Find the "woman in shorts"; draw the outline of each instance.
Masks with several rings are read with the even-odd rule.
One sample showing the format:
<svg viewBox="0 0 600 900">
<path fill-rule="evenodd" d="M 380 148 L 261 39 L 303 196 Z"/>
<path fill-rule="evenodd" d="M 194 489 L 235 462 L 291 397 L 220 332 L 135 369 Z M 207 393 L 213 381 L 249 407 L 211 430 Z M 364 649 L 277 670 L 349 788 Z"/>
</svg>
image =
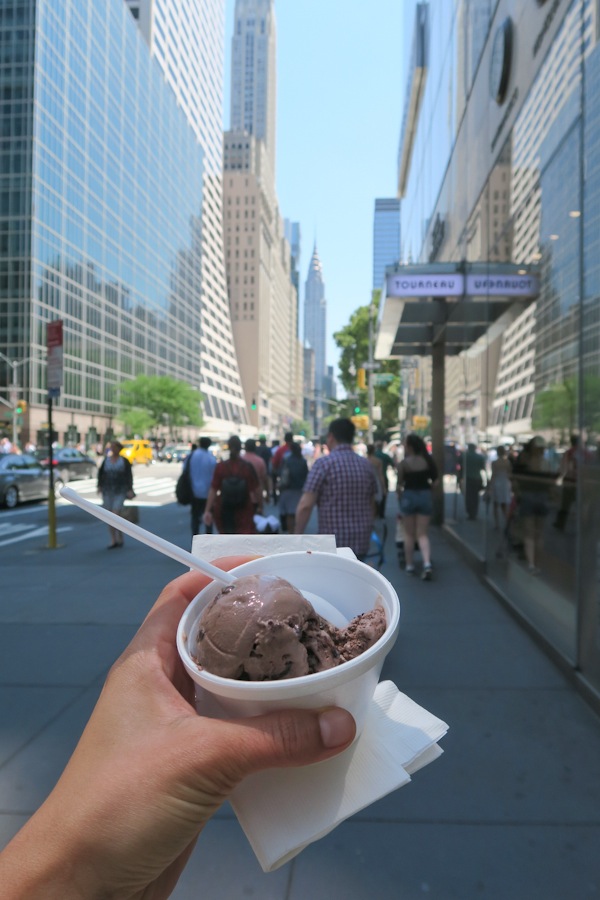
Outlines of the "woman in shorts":
<svg viewBox="0 0 600 900">
<path fill-rule="evenodd" d="M 404 548 L 406 560 L 406 572 L 411 575 L 415 574 L 414 557 L 415 542 L 417 542 L 423 559 L 422 580 L 431 580 L 432 570 L 428 528 L 432 512 L 432 486 L 437 483 L 438 475 L 437 468 L 422 438 L 415 434 L 409 434 L 404 441 L 404 459 L 398 464 L 398 492 L 400 512 L 403 518 L 404 536 Z"/>
</svg>

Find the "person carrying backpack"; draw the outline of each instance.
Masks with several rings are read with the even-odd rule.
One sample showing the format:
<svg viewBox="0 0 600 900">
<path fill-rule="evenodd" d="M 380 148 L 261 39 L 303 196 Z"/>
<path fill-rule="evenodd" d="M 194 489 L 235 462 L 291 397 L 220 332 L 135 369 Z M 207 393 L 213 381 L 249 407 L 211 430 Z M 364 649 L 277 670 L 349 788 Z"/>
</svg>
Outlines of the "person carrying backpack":
<svg viewBox="0 0 600 900">
<path fill-rule="evenodd" d="M 229 459 L 220 461 L 214 471 L 203 517 L 204 524 L 208 527 L 214 523 L 221 534 L 252 534 L 256 532 L 254 521 L 255 504 L 259 502 L 260 487 L 254 467 L 241 458 L 241 440 L 236 434 L 229 438 L 228 445 L 230 454 Z"/>
</svg>

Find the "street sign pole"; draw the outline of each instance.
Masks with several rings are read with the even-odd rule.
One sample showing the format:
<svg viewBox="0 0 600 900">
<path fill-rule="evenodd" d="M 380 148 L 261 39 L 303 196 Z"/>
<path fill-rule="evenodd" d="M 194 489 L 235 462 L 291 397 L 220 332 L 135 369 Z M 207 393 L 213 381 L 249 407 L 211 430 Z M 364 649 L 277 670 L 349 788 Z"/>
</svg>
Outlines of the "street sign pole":
<svg viewBox="0 0 600 900">
<path fill-rule="evenodd" d="M 63 320 L 53 320 L 47 324 L 47 379 L 48 401 L 48 451 L 50 471 L 49 476 L 48 517 L 48 548 L 53 550 L 57 548 L 56 533 L 56 509 L 54 489 L 53 450 L 53 430 L 52 413 L 53 397 L 59 398 L 63 379 Z"/>
<path fill-rule="evenodd" d="M 48 510 L 48 549 L 56 549 L 57 545 L 56 532 L 56 511 L 54 487 L 53 452 L 52 396 L 49 391 L 47 402 L 48 432 L 49 479 Z"/>
</svg>

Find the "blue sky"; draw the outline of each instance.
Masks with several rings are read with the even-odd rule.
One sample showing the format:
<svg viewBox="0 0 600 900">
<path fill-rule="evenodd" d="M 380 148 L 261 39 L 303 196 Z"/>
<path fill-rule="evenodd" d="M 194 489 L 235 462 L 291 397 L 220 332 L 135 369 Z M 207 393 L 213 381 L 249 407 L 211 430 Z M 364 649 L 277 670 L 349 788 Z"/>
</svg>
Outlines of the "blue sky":
<svg viewBox="0 0 600 900">
<path fill-rule="evenodd" d="M 346 325 L 354 309 L 370 301 L 372 273 L 372 238 L 374 198 L 396 196 L 396 162 L 406 75 L 402 37 L 403 0 L 343 0 L 275 0 L 277 31 L 277 190 L 282 216 L 300 222 L 302 237 L 300 271 L 303 290 L 315 238 L 323 267 L 327 304 L 328 335 Z M 229 125 L 230 48 L 235 0 L 226 0 L 225 127 Z M 328 364 L 337 364 L 338 352 L 331 337 L 327 348 Z"/>
</svg>

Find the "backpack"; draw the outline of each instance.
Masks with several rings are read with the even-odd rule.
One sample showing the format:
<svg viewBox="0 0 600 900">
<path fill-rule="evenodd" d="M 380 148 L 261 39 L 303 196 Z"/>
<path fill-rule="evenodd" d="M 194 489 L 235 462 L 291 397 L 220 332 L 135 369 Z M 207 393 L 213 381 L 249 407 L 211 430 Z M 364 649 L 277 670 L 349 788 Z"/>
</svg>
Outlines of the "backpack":
<svg viewBox="0 0 600 900">
<path fill-rule="evenodd" d="M 222 479 L 221 486 L 221 505 L 229 509 L 234 509 L 242 507 L 246 505 L 248 498 L 248 484 L 245 478 L 240 475 L 232 474 Z"/>
<path fill-rule="evenodd" d="M 282 465 L 279 486 L 282 489 L 293 489 L 298 490 L 302 489 L 307 476 L 308 471 L 306 461 L 302 458 L 298 458 L 291 455 L 285 457 Z"/>
<path fill-rule="evenodd" d="M 191 453 L 185 463 L 181 474 L 176 484 L 175 491 L 177 502 L 182 505 L 190 505 L 193 498 L 193 492 L 190 473 L 190 467 Z"/>
</svg>

